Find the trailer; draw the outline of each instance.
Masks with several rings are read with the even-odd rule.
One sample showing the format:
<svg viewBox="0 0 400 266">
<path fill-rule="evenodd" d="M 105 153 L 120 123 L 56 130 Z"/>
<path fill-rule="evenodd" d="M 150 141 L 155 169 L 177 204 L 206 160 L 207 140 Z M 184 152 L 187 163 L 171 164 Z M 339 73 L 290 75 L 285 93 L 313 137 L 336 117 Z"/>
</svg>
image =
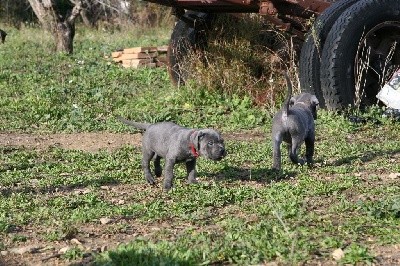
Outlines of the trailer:
<svg viewBox="0 0 400 266">
<path fill-rule="evenodd" d="M 147 1 L 171 7 L 177 20 L 171 36 L 168 51 L 168 60 L 170 76 L 174 83 L 185 83 L 185 71 L 179 67 L 191 50 L 204 48 L 207 41 L 207 31 L 210 27 L 216 14 L 221 13 L 258 13 L 280 30 L 291 33 L 302 45 L 298 62 L 300 85 L 302 91 L 311 92 L 317 96 L 321 106 L 331 110 L 338 110 L 355 105 L 363 107 L 371 105 L 377 102 L 376 95 L 383 86 L 400 67 L 400 0 L 243 0 L 147 0 Z M 315 18 L 314 23 L 308 26 L 304 21 Z M 184 41 L 187 45 L 180 45 Z"/>
</svg>

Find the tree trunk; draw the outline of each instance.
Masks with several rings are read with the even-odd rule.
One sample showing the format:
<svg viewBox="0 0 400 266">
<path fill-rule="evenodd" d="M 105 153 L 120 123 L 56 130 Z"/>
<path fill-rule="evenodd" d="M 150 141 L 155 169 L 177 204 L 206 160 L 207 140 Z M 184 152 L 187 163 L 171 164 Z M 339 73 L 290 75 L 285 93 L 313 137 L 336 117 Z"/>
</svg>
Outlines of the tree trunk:
<svg viewBox="0 0 400 266">
<path fill-rule="evenodd" d="M 82 8 L 82 0 L 77 0 L 71 1 L 74 5 L 72 9 L 68 11 L 66 15 L 62 16 L 56 7 L 56 4 L 54 0 L 28 0 L 34 12 L 38 18 L 43 27 L 53 35 L 55 39 L 56 43 L 56 51 L 65 53 L 72 54 L 73 50 L 73 41 L 75 33 L 75 18 L 79 15 Z"/>
<path fill-rule="evenodd" d="M 57 29 L 54 34 L 55 34 L 56 44 L 56 51 L 61 52 L 65 52 L 69 54 L 73 54 L 73 40 L 75 33 L 75 25 L 73 24 L 69 24 L 69 23 L 65 21 L 63 22 L 58 22 L 56 26 L 58 28 Z"/>
</svg>

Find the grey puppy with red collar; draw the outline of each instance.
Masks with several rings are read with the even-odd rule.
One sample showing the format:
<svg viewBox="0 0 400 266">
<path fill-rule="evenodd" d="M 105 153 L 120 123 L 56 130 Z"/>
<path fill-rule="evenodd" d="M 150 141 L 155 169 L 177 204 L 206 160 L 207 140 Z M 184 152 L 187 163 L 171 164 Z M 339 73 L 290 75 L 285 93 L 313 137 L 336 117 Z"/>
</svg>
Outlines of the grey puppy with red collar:
<svg viewBox="0 0 400 266">
<path fill-rule="evenodd" d="M 160 162 L 161 157 L 165 159 L 164 189 L 167 190 L 171 189 L 173 182 L 173 168 L 176 163 L 186 163 L 188 183 L 197 183 L 196 175 L 196 159 L 201 156 L 211 160 L 218 161 L 226 156 L 226 152 L 223 139 L 219 133 L 212 129 L 191 129 L 183 127 L 171 122 L 162 122 L 153 124 L 147 123 L 141 123 L 128 120 L 118 116 L 117 119 L 126 124 L 145 131 L 142 140 L 142 166 L 146 181 L 152 185 L 156 183 L 150 169 L 150 161 L 154 160 L 155 176 L 160 177 L 162 173 Z"/>
<path fill-rule="evenodd" d="M 314 122 L 317 118 L 317 107 L 319 103 L 315 95 L 308 93 L 302 93 L 296 96 L 292 97 L 292 84 L 286 72 L 285 74 L 288 90 L 287 98 L 281 110 L 273 117 L 272 131 L 273 153 L 273 169 L 277 170 L 281 170 L 281 153 L 280 146 L 283 141 L 287 143 L 289 156 L 292 162 L 296 164 L 304 165 L 304 160 L 298 158 L 298 152 L 302 143 L 305 142 L 306 150 L 306 163 L 311 166 L 313 162 L 315 135 L 315 124 Z"/>
</svg>

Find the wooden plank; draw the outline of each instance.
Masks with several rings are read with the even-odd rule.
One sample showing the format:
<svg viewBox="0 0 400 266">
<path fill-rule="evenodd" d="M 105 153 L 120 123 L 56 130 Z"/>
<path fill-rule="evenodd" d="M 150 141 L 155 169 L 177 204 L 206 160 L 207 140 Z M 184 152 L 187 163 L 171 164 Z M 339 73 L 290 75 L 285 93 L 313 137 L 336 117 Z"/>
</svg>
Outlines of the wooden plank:
<svg viewBox="0 0 400 266">
<path fill-rule="evenodd" d="M 125 66 L 132 67 L 137 67 L 141 65 L 144 65 L 149 64 L 154 62 L 153 59 L 128 59 L 126 60 L 122 60 L 122 64 Z"/>
<path fill-rule="evenodd" d="M 116 58 L 113 58 L 113 60 L 117 62 L 121 62 L 122 60 L 135 59 L 148 59 L 153 58 L 157 56 L 157 53 L 155 52 L 153 53 L 145 53 L 127 54 L 123 54 L 120 56 Z"/>
<path fill-rule="evenodd" d="M 116 58 L 122 55 L 122 51 L 115 51 L 117 52 L 112 52 L 111 55 L 113 58 Z"/>
<path fill-rule="evenodd" d="M 157 47 L 135 47 L 131 48 L 127 48 L 123 50 L 123 53 L 126 54 L 131 54 L 142 53 L 146 53 L 157 52 Z"/>
<path fill-rule="evenodd" d="M 167 53 L 168 49 L 168 46 L 160 46 L 158 47 L 157 48 L 157 52 L 162 53 Z"/>
<path fill-rule="evenodd" d="M 122 64 L 123 67 L 128 68 L 146 68 L 146 67 L 150 68 L 154 68 L 156 67 L 156 63 L 148 63 L 144 64 L 140 64 L 136 66 L 134 66 L 130 64 Z"/>
</svg>

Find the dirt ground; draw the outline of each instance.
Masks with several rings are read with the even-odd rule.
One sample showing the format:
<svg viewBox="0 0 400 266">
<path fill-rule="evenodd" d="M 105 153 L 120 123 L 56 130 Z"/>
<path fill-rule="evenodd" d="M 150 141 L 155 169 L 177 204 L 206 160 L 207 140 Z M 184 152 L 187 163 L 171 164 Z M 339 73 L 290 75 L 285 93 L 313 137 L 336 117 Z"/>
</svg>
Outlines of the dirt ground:
<svg viewBox="0 0 400 266">
<path fill-rule="evenodd" d="M 88 265 L 92 259 L 90 255 L 93 252 L 101 252 L 115 248 L 121 243 L 127 243 L 138 235 L 150 235 L 161 228 L 167 227 L 171 230 L 178 230 L 171 225 L 162 224 L 158 226 L 154 224 L 144 227 L 127 218 L 118 220 L 102 220 L 95 224 L 90 224 L 80 229 L 79 239 L 75 238 L 69 240 L 47 243 L 32 240 L 22 246 L 16 246 L 0 253 L 0 266 L 5 265 Z M 32 134 L 0 133 L 0 146 L 22 147 L 40 150 L 55 146 L 65 149 L 83 150 L 89 152 L 97 152 L 101 150 L 111 151 L 126 145 L 141 146 L 141 134 L 117 133 L 103 133 L 52 134 Z M 400 265 L 400 244 L 384 247 L 370 247 L 378 255 L 376 265 Z M 125 184 L 111 186 L 101 186 L 102 191 L 117 204 L 126 204 L 125 200 L 132 188 Z M 69 262 L 60 258 L 61 251 L 77 245 L 86 252 L 83 260 L 76 263 Z M 225 139 L 265 141 L 265 134 L 261 132 L 244 132 L 236 134 L 224 134 Z M 34 237 L 41 232 L 46 232 L 46 228 L 28 228 L 29 224 L 23 232 L 29 235 L 29 239 L 38 239 Z M 129 224 L 128 232 L 111 232 L 114 227 Z M 336 265 L 333 261 L 314 262 L 308 265 Z M 78 188 L 74 193 L 86 193 L 90 192 Z M 66 193 L 60 190 L 59 194 Z"/>
<path fill-rule="evenodd" d="M 89 152 L 96 152 L 102 149 L 105 149 L 110 151 L 129 144 L 137 146 L 140 145 L 141 139 L 141 133 L 136 134 L 98 133 L 88 133 L 66 134 L 24 134 L 4 133 L 0 135 L 0 146 L 23 146 L 27 148 L 38 149 L 46 149 L 52 146 L 56 146 L 64 149 L 73 150 L 81 150 Z"/>
<path fill-rule="evenodd" d="M 80 150 L 90 152 L 97 152 L 104 149 L 110 151 L 120 148 L 123 146 L 128 145 L 141 146 L 141 133 L 134 134 L 126 133 L 103 133 L 92 133 L 54 134 L 28 134 L 6 133 L 0 133 L 0 146 L 16 146 L 37 149 L 46 149 L 52 146 L 56 146 L 68 150 Z M 224 134 L 224 138 L 228 140 L 230 139 L 241 140 L 261 140 L 265 138 L 264 133 L 250 131 L 249 132 L 239 133 Z"/>
</svg>

